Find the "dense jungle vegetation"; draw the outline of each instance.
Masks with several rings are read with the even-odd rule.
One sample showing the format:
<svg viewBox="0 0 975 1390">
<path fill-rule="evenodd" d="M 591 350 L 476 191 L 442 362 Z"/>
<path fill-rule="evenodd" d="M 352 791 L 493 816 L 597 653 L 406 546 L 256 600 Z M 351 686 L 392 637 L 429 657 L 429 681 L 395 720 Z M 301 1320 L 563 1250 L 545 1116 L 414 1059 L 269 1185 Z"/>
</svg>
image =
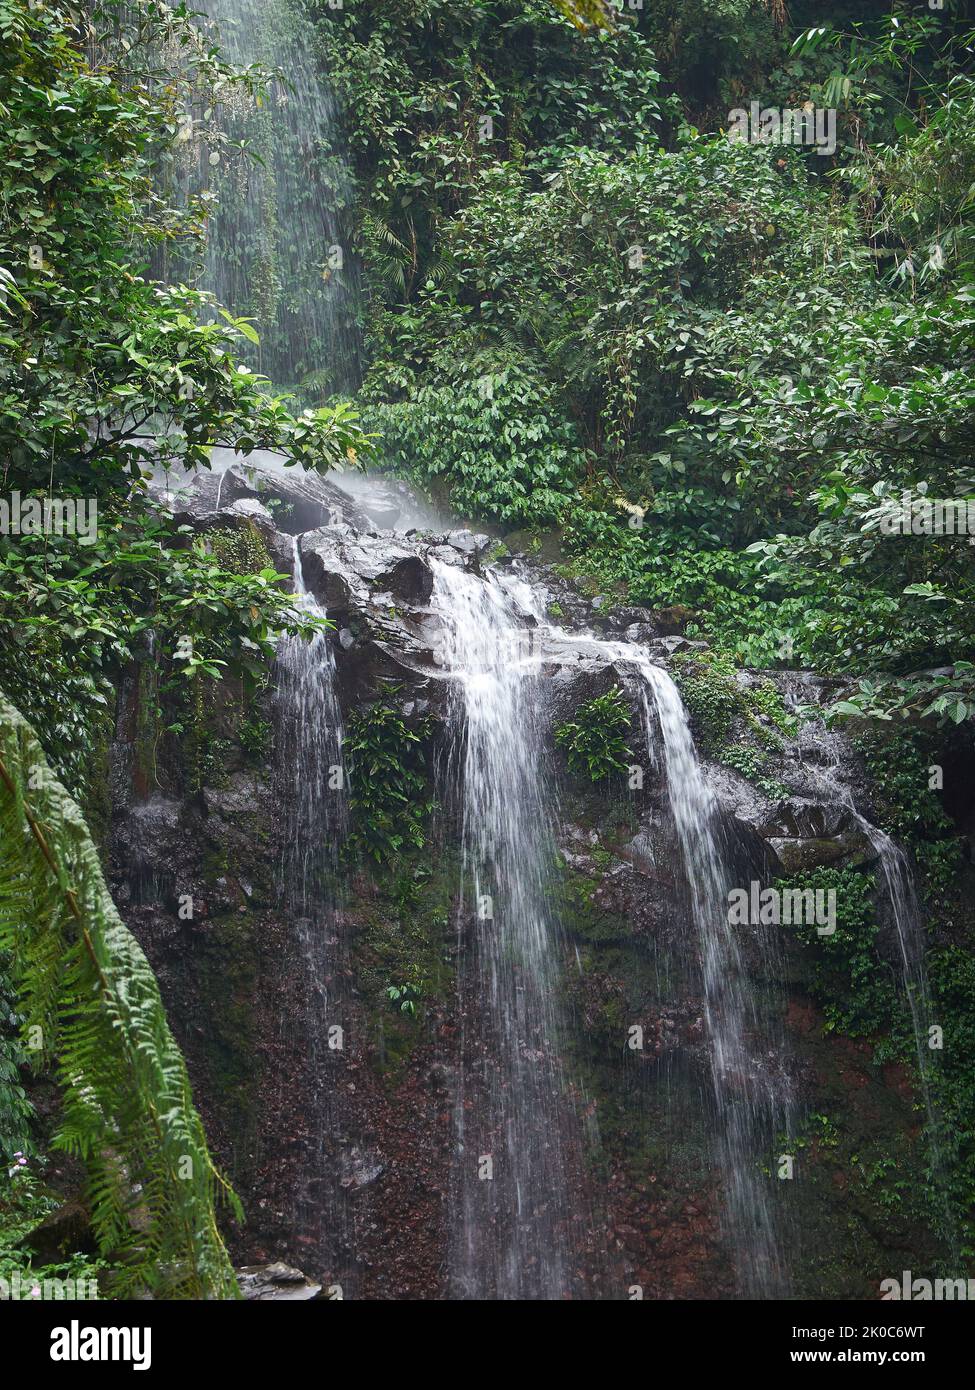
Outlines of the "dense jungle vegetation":
<svg viewBox="0 0 975 1390">
<path fill-rule="evenodd" d="M 275 74 L 228 64 L 189 4 L 0 0 L 0 493 L 97 498 L 101 529 L 89 547 L 68 537 L 0 535 L 0 793 L 6 847 L 0 863 L 0 1161 L 0 1275 L 24 1268 L 17 1240 L 57 1205 L 43 1181 L 44 1151 L 65 1150 L 90 1167 L 100 1253 L 59 1270 L 78 1278 L 114 1259 L 118 1290 L 226 1293 L 230 1273 L 212 1215 L 224 1182 L 212 1165 L 150 970 L 112 909 L 84 820 L 98 840 L 109 702 L 120 671 L 152 649 L 166 706 L 186 713 L 220 680 L 261 685 L 279 633 L 311 632 L 273 568 L 242 574 L 146 503 L 145 465 L 206 466 L 212 445 L 280 449 L 312 469 L 377 461 L 524 548 L 550 553 L 590 595 L 686 611 L 683 625 L 733 667 L 807 667 L 845 681 L 833 715 L 855 727 L 888 784 L 888 828 L 916 845 L 929 899 L 936 902 L 963 853 L 953 825 L 916 795 L 946 725 L 970 742 L 975 706 L 975 552 L 968 536 L 885 534 L 884 520 L 936 498 L 975 504 L 975 29 L 963 0 L 932 6 L 900 0 L 624 0 L 618 5 L 563 0 L 302 0 L 316 27 L 317 57 L 342 110 L 343 147 L 316 151 L 351 168 L 346 220 L 360 288 L 363 381 L 352 397 L 325 396 L 314 369 L 295 382 L 273 382 L 250 366 L 262 326 L 215 305 L 199 286 L 211 195 L 180 196 L 177 172 L 189 146 L 230 176 L 254 156 L 221 117 L 261 100 Z M 728 140 L 729 113 L 752 104 L 836 111 L 836 150 Z M 940 962 L 935 987 L 975 1037 L 975 961 L 954 947 Z M 66 1097 L 60 1126 L 40 1125 L 23 1083 L 28 1063 L 57 1077 Z M 146 1238 L 118 1265 L 130 1214 L 108 1133 L 143 1188 Z M 971 1126 L 975 1085 L 962 1065 L 944 1100 L 955 1131 Z M 897 769 L 873 740 L 891 724 L 919 751 Z M 126 960 L 138 989 L 113 988 L 105 945 Z M 964 1152 L 956 1207 L 971 1205 L 975 1157 Z M 175 1174 L 187 1152 L 196 1162 L 189 1188 Z M 33 836 L 28 860 L 9 848 Z"/>
</svg>

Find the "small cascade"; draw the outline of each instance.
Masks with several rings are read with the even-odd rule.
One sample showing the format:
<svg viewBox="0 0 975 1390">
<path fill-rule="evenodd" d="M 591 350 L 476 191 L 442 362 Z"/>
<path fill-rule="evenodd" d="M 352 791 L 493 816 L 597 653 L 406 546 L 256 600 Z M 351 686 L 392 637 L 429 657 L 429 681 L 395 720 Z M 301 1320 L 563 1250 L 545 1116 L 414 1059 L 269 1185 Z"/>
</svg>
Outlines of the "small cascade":
<svg viewBox="0 0 975 1390">
<path fill-rule="evenodd" d="M 813 727 L 819 761 L 807 766 L 807 772 L 820 786 L 847 807 L 877 856 L 891 920 L 896 934 L 903 986 L 910 1012 L 918 1066 L 918 1073 L 927 1121 L 927 1134 L 932 1170 L 936 1181 L 940 1182 L 942 1175 L 941 1140 L 941 1120 L 934 1102 L 933 1056 L 929 1044 L 929 1030 L 934 1022 L 924 958 L 925 926 L 912 868 L 905 852 L 890 836 L 867 819 L 855 806 L 851 788 L 840 775 L 844 753 L 849 752 L 840 737 L 817 721 Z"/>
<path fill-rule="evenodd" d="M 342 715 L 335 689 L 335 658 L 325 630 L 320 630 L 308 641 L 295 637 L 283 638 L 278 652 L 279 702 L 289 724 L 287 759 L 283 766 L 290 783 L 286 801 L 288 816 L 286 850 L 282 866 L 282 892 L 292 907 L 307 917 L 321 901 L 324 880 L 336 864 L 337 850 L 346 829 L 347 805 L 342 767 Z M 295 594 L 299 606 L 310 615 L 323 620 L 327 613 L 305 586 L 298 537 L 292 539 Z"/>
<path fill-rule="evenodd" d="M 937 1129 L 931 1096 L 930 1053 L 928 1046 L 928 1028 L 933 1021 L 923 954 L 924 926 L 911 868 L 904 852 L 891 837 L 856 812 L 856 819 L 877 854 L 897 935 L 904 985 L 911 1014 L 922 1088 L 929 1121 L 932 1142 L 936 1143 Z"/>
<path fill-rule="evenodd" d="M 664 669 L 653 664 L 643 649 L 623 643 L 604 643 L 604 648 L 619 662 L 633 667 L 641 683 L 644 725 L 650 758 L 662 772 L 689 890 L 689 900 L 701 956 L 705 1017 L 710 1038 L 714 1101 L 717 1114 L 716 1150 L 725 1188 L 727 1236 L 735 1254 L 741 1291 L 752 1297 L 782 1297 L 788 1282 L 769 1179 L 760 1172 L 759 1163 L 769 1160 L 775 1131 L 789 1128 L 792 1091 L 783 1075 L 781 1044 L 758 1013 L 755 994 L 747 976 L 739 942 L 740 928 L 729 922 L 729 891 L 736 883 L 717 804 L 697 756 L 686 712 L 677 687 Z M 769 1065 L 769 1056 L 778 1054 L 779 1066 Z"/>
<path fill-rule="evenodd" d="M 274 81 L 261 107 L 242 97 L 227 119 L 228 138 L 245 143 L 257 158 L 244 156 L 229 165 L 215 149 L 197 176 L 199 183 L 218 196 L 208 227 L 206 262 L 202 285 L 236 316 L 254 317 L 261 345 L 252 351 L 254 364 L 279 384 L 305 384 L 319 396 L 352 390 L 359 382 L 356 273 L 345 228 L 345 214 L 351 202 L 351 180 L 342 156 L 337 104 L 319 74 L 314 27 L 289 0 L 203 0 L 203 8 L 216 25 L 221 49 L 231 62 L 282 71 L 285 79 Z"/>
<path fill-rule="evenodd" d="M 458 916 L 458 986 L 462 1031 L 455 1096 L 456 1153 L 451 1196 L 450 1296 L 471 1299 L 559 1299 L 571 1293 L 569 1260 L 585 1221 L 578 1199 L 571 1196 L 569 1173 L 575 1130 L 563 1078 L 558 925 L 548 909 L 549 866 L 554 863 L 551 780 L 547 772 L 539 714 L 538 665 L 525 617 L 538 615 L 529 587 L 507 576 L 477 577 L 456 566 L 435 562 L 432 609 L 442 620 L 441 668 L 455 680 L 449 716 L 453 742 L 447 781 L 458 789 L 462 822 L 462 890 Z"/>
<path fill-rule="evenodd" d="M 301 1242 L 315 1252 L 321 1271 L 340 1283 L 347 1275 L 347 1220 L 339 1182 L 333 1106 L 336 1072 L 344 1052 L 330 1045 L 330 1028 L 342 1025 L 342 1000 L 339 985 L 344 973 L 343 946 L 337 920 L 337 874 L 339 849 L 346 830 L 347 804 L 342 758 L 343 722 L 336 693 L 334 656 L 324 629 L 307 641 L 295 636 L 282 638 L 277 656 L 278 773 L 286 819 L 279 888 L 283 907 L 293 919 L 307 982 L 304 1017 L 289 1020 L 290 1026 L 301 1025 L 300 1044 L 307 1052 L 312 1088 L 307 1100 L 311 1140 L 306 1182 L 296 1197 L 296 1226 Z M 298 538 L 293 547 L 296 602 L 310 615 L 325 618 L 325 611 L 305 587 Z"/>
</svg>

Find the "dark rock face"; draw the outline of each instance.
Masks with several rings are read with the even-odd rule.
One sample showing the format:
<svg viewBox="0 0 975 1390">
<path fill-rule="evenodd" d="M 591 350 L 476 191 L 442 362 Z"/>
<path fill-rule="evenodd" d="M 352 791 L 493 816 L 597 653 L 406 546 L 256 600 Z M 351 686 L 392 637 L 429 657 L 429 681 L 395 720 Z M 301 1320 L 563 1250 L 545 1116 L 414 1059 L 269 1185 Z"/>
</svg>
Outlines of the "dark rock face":
<svg viewBox="0 0 975 1390">
<path fill-rule="evenodd" d="M 789 875 L 807 871 L 819 867 L 844 867 L 850 865 L 864 865 L 876 860 L 876 854 L 866 837 L 860 832 L 853 831 L 826 838 L 806 837 L 790 838 L 770 836 L 769 843 L 774 850 L 785 874 Z"/>
<path fill-rule="evenodd" d="M 473 1001 L 457 999 L 452 973 L 457 946 L 458 825 L 449 797 L 443 797 L 423 848 L 377 870 L 343 863 L 333 930 L 345 940 L 331 978 L 310 983 L 294 920 L 283 907 L 280 877 L 288 810 L 275 768 L 273 686 L 254 708 L 223 686 L 182 745 L 144 737 L 150 699 L 139 671 L 121 683 L 113 767 L 112 882 L 117 901 L 157 972 L 213 1149 L 244 1200 L 246 1225 L 228 1232 L 246 1298 L 324 1298 L 352 1270 L 345 1298 L 443 1298 L 448 1194 L 455 1157 L 452 1108 L 459 1035 Z M 695 926 L 661 770 L 646 755 L 641 706 L 630 670 L 609 655 L 599 636 L 639 643 L 662 665 L 707 650 L 684 636 L 688 610 L 612 609 L 585 599 L 550 568 L 511 555 L 496 561 L 545 591 L 552 626 L 525 618 L 526 647 L 538 665 L 543 717 L 550 731 L 617 684 L 633 697 L 632 747 L 643 781 L 583 785 L 569 776 L 550 737 L 549 754 L 560 769 L 558 917 L 571 1036 L 565 1041 L 574 1096 L 592 1126 L 595 1164 L 571 1179 L 587 1189 L 597 1220 L 577 1254 L 594 1298 L 701 1298 L 734 1297 L 733 1257 L 721 1228 L 722 1182 L 709 1147 L 711 1058 Z M 399 711 L 411 727 L 426 726 L 430 767 L 443 765 L 448 678 L 437 660 L 441 624 L 431 604 L 434 560 L 484 574 L 493 542 L 470 531 L 393 531 L 416 501 L 393 483 L 352 498 L 331 481 L 293 471 L 266 473 L 241 463 L 219 476 L 202 474 L 173 504 L 203 536 L 215 528 L 255 526 L 281 572 L 291 573 L 296 546 L 305 582 L 333 619 L 336 688 L 346 721 L 392 684 Z M 706 769 L 721 809 L 722 837 L 742 885 L 817 865 L 867 865 L 871 846 L 842 796 L 816 775 L 827 754 L 784 735 L 775 756 L 778 786 L 763 785 L 716 761 Z M 879 1077 L 854 1044 L 824 1037 L 822 1017 L 806 996 L 804 966 L 786 935 L 750 930 L 741 949 L 749 982 L 787 1043 L 754 1059 L 756 1074 L 740 1084 L 760 1087 L 785 1073 L 808 1111 L 840 1108 L 854 1127 L 909 1133 L 912 1098 L 899 1081 Z M 813 1148 L 804 1160 L 819 1177 L 814 1204 L 800 1192 L 795 1200 L 817 1249 L 802 1283 L 807 1295 L 864 1297 L 896 1240 L 874 1206 L 856 1209 Z M 341 1192 L 349 1233 L 330 1267 L 320 1267 L 315 1245 L 296 1217 L 296 1191 L 315 1199 L 317 1182 Z M 340 1002 L 345 1044 L 322 1074 L 309 1041 L 323 995 Z M 798 672 L 775 677 L 788 705 L 833 698 L 831 684 Z M 413 969 L 422 986 L 417 1017 L 393 1009 L 386 989 L 406 983 Z M 325 1086 L 333 1099 L 325 1150 L 310 1118 L 311 1100 Z M 267 737 L 255 748 L 252 728 L 263 721 Z"/>
<path fill-rule="evenodd" d="M 200 471 L 185 485 L 166 492 L 157 484 L 153 489 L 154 494 L 191 525 L 210 526 L 220 517 L 253 514 L 255 504 L 266 511 L 265 503 L 272 500 L 275 510 L 273 526 L 285 535 L 297 535 L 319 526 L 347 524 L 362 529 L 370 524 L 364 512 L 335 483 L 315 473 L 282 466 L 275 471 L 241 460 L 220 471 Z"/>
</svg>

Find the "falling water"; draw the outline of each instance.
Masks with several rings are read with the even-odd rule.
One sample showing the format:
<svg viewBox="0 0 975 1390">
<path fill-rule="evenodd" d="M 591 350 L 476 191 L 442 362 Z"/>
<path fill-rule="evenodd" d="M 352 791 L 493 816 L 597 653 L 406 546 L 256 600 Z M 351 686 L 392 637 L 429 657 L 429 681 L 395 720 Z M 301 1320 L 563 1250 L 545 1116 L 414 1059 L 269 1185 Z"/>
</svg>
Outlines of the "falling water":
<svg viewBox="0 0 975 1390">
<path fill-rule="evenodd" d="M 350 175 L 340 154 L 339 123 L 335 101 L 319 74 L 315 26 L 289 0 L 204 0 L 203 7 L 216 23 L 221 49 L 232 62 L 282 70 L 286 81 L 275 80 L 261 108 L 242 96 L 229 120 L 228 136 L 245 141 L 261 161 L 246 156 L 230 164 L 217 148 L 208 157 L 200 176 L 219 197 L 209 224 L 204 286 L 235 315 L 253 317 L 261 340 L 255 364 L 280 384 L 302 383 L 319 396 L 352 389 L 359 381 L 356 276 L 343 226 L 351 199 Z"/>
<path fill-rule="evenodd" d="M 839 777 L 845 745 L 839 736 L 816 722 L 814 726 L 818 756 L 827 758 L 825 766 L 812 765 L 808 770 L 824 789 L 836 796 L 848 809 L 877 856 L 898 945 L 903 985 L 911 1017 L 921 1091 L 927 1119 L 927 1135 L 933 1175 L 938 1186 L 943 1188 L 943 1169 L 941 1153 L 941 1123 L 933 1095 L 933 1058 L 929 1043 L 929 1029 L 934 1021 L 924 959 L 924 923 L 911 866 L 903 849 L 885 832 L 873 824 L 856 809 L 851 788 Z M 944 1200 L 946 1232 L 953 1241 L 952 1219 L 948 1214 L 948 1204 Z"/>
<path fill-rule="evenodd" d="M 290 726 L 284 768 L 289 784 L 286 794 L 287 830 L 282 886 L 290 905 L 307 917 L 321 903 L 325 880 L 336 861 L 337 847 L 345 831 L 347 807 L 342 770 L 342 716 L 335 689 L 335 659 L 325 631 L 319 630 L 307 641 L 297 636 L 283 639 L 278 652 L 279 700 Z M 298 538 L 294 538 L 294 575 L 297 606 L 310 616 L 323 620 L 327 613 L 305 586 Z"/>
<path fill-rule="evenodd" d="M 455 681 L 450 713 L 454 751 L 451 771 L 461 798 L 463 857 L 462 901 L 458 914 L 459 990 L 463 1032 L 455 1108 L 457 1153 L 452 1194 L 450 1273 L 454 1298 L 558 1299 L 570 1293 L 569 1252 L 576 1247 L 582 1213 L 570 1197 L 567 1171 L 574 1124 L 564 1097 L 558 996 L 557 927 L 548 910 L 549 868 L 554 862 L 551 786 L 545 768 L 535 661 L 524 619 L 534 606 L 529 589 L 515 580 L 474 576 L 457 567 L 434 562 L 433 609 L 443 621 L 441 663 Z"/>
<path fill-rule="evenodd" d="M 779 1068 L 769 1065 L 754 1041 L 766 1030 L 757 1014 L 755 995 L 748 982 L 736 932 L 729 920 L 729 891 L 735 885 L 717 803 L 698 760 L 683 703 L 674 682 L 640 647 L 608 642 L 603 646 L 618 660 L 632 665 L 640 676 L 648 750 L 654 762 L 659 731 L 662 770 L 690 894 L 690 904 L 699 939 L 703 973 L 705 1016 L 710 1039 L 713 1088 L 718 1121 L 717 1150 L 726 1190 L 728 1238 L 735 1248 L 741 1289 L 752 1297 L 780 1297 L 787 1283 L 769 1182 L 759 1171 L 760 1160 L 768 1158 L 775 1127 L 789 1124 L 790 1092 Z"/>
<path fill-rule="evenodd" d="M 293 918 L 306 974 L 306 1014 L 301 1031 L 301 1044 L 307 1048 L 312 1089 L 305 1100 L 311 1121 L 311 1145 L 304 1184 L 296 1196 L 296 1223 L 302 1242 L 314 1250 L 321 1272 L 342 1280 L 341 1261 L 346 1253 L 345 1206 L 335 1176 L 338 1166 L 332 1110 L 336 1068 L 340 1065 L 342 1051 L 329 1046 L 329 1028 L 342 1022 L 342 1006 L 337 985 L 344 972 L 336 920 L 335 881 L 339 848 L 346 828 L 347 808 L 342 760 L 343 723 L 336 694 L 334 657 L 325 632 L 321 629 L 308 642 L 299 637 L 283 637 L 278 652 L 279 773 L 286 826 L 280 884 L 283 907 Z M 310 616 L 324 618 L 325 612 L 305 587 L 298 538 L 293 542 L 296 604 Z"/>
</svg>

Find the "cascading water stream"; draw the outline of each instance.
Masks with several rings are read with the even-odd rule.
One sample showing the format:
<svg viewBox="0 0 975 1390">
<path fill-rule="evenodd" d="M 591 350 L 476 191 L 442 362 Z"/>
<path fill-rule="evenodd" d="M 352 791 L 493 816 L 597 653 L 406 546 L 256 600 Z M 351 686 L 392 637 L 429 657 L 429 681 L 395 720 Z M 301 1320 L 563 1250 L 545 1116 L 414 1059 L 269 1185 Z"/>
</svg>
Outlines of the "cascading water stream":
<svg viewBox="0 0 975 1390">
<path fill-rule="evenodd" d="M 632 664 L 641 680 L 645 729 L 651 756 L 659 729 L 662 771 L 689 887 L 691 906 L 699 937 L 703 971 L 705 1016 L 710 1037 L 714 1097 L 719 1119 L 717 1141 L 728 1206 L 727 1229 L 735 1250 L 741 1287 L 752 1296 L 771 1297 L 784 1291 L 787 1280 L 768 1183 L 759 1172 L 759 1161 L 767 1157 L 776 1124 L 787 1126 L 790 1096 L 778 1073 L 758 1064 L 754 1039 L 764 1031 L 745 969 L 735 927 L 729 921 L 729 892 L 734 882 L 716 801 L 697 757 L 684 705 L 672 678 L 638 649 L 617 645 L 615 654 Z"/>
<path fill-rule="evenodd" d="M 197 176 L 199 183 L 217 193 L 218 201 L 208 225 L 204 286 L 235 315 L 255 317 L 260 340 L 255 363 L 276 382 L 289 385 L 304 382 L 320 394 L 352 390 L 359 381 L 356 271 L 344 229 L 345 214 L 351 202 L 351 180 L 341 153 L 340 124 L 336 103 L 320 74 L 315 28 L 289 0 L 202 0 L 202 7 L 217 26 L 221 49 L 232 63 L 282 70 L 285 81 L 276 80 L 259 109 L 245 96 L 231 102 L 227 133 L 236 141 L 245 141 L 261 161 L 246 156 L 231 166 L 216 148 Z"/>
<path fill-rule="evenodd" d="M 922 1095 L 927 1119 L 927 1136 L 933 1174 L 940 1188 L 943 1183 L 943 1166 L 941 1152 L 941 1120 L 933 1099 L 933 1058 L 929 1043 L 929 1030 L 934 1021 L 924 959 L 924 923 L 911 866 L 903 849 L 886 833 L 871 822 L 856 809 L 851 788 L 839 777 L 845 747 L 836 733 L 816 723 L 818 756 L 826 755 L 826 765 L 812 764 L 806 769 L 825 791 L 832 793 L 849 811 L 876 854 L 896 935 L 901 963 L 903 985 L 910 1012 Z M 954 1243 L 953 1220 L 947 1216 L 948 1205 L 945 1200 L 946 1235 Z"/>
<path fill-rule="evenodd" d="M 342 232 L 343 213 L 350 203 L 350 179 L 341 156 L 336 105 L 320 76 L 314 26 L 290 0 L 202 0 L 201 8 L 216 28 L 221 51 L 230 62 L 282 70 L 259 105 L 241 89 L 224 89 L 223 132 L 231 142 L 245 142 L 259 157 L 228 161 L 226 147 L 210 140 L 208 157 L 190 172 L 193 193 L 207 189 L 219 195 L 208 228 L 203 284 L 233 315 L 254 318 L 260 340 L 252 363 L 281 385 L 305 384 L 319 397 L 354 387 L 359 379 L 355 273 Z M 276 697 L 277 772 L 284 818 L 284 840 L 278 886 L 282 911 L 292 922 L 304 973 L 301 1001 L 281 1024 L 304 1067 L 302 1179 L 295 1194 L 295 1237 L 318 1275 L 347 1286 L 353 1261 L 342 1172 L 347 1161 L 335 1101 L 342 1064 L 348 949 L 338 897 L 338 851 L 346 830 L 347 804 L 342 755 L 342 715 L 336 694 L 334 654 L 322 630 L 308 641 L 284 636 L 278 648 Z M 295 601 L 310 617 L 326 616 L 304 583 L 299 540 L 293 540 Z M 186 135 L 205 133 L 210 112 L 192 122 L 187 111 Z M 219 510 L 223 488 L 222 474 L 215 499 Z"/>
<path fill-rule="evenodd" d="M 342 760 L 343 725 L 341 711 L 335 689 L 335 658 L 325 630 L 321 629 L 307 641 L 297 636 L 283 639 L 278 650 L 279 698 L 290 724 L 289 748 L 284 770 L 290 782 L 287 799 L 287 842 L 282 868 L 282 889 L 290 905 L 307 916 L 320 906 L 324 876 L 335 866 L 337 849 L 346 829 L 347 806 Z M 324 620 L 327 613 L 305 586 L 298 537 L 293 541 L 294 590 L 298 606 L 313 618 Z"/>
<path fill-rule="evenodd" d="M 575 1121 L 565 1095 L 558 987 L 558 933 L 547 904 L 549 866 L 554 863 L 551 786 L 545 767 L 537 682 L 538 663 L 530 651 L 531 632 L 524 623 L 536 606 L 529 587 L 507 577 L 471 575 L 459 567 L 434 562 L 432 609 L 442 620 L 441 665 L 455 682 L 451 700 L 452 757 L 449 775 L 460 795 L 463 851 L 462 899 L 458 913 L 459 996 L 463 1030 L 457 1074 L 455 1113 L 457 1147 L 451 1196 L 451 1295 L 462 1298 L 559 1299 L 570 1293 L 569 1253 L 578 1250 L 584 1213 L 568 1194 Z"/>
<path fill-rule="evenodd" d="M 279 886 L 283 908 L 292 916 L 306 975 L 306 993 L 300 1043 L 307 1051 L 311 1089 L 306 1099 L 312 1148 L 307 1157 L 305 1182 L 296 1196 L 296 1223 L 300 1241 L 316 1255 L 321 1270 L 340 1282 L 347 1277 L 348 1241 L 345 1205 L 337 1178 L 339 1159 L 333 1121 L 333 1094 L 343 1050 L 330 1046 L 330 1028 L 342 1022 L 342 1001 L 338 986 L 344 974 L 343 944 L 336 922 L 336 884 L 339 847 L 346 831 L 347 803 L 342 757 L 343 727 L 335 686 L 335 660 L 324 629 L 309 639 L 283 637 L 278 649 L 278 772 L 285 815 L 285 833 Z M 325 611 L 305 587 L 298 538 L 294 542 L 294 580 L 297 605 L 312 617 L 325 618 Z"/>
</svg>

